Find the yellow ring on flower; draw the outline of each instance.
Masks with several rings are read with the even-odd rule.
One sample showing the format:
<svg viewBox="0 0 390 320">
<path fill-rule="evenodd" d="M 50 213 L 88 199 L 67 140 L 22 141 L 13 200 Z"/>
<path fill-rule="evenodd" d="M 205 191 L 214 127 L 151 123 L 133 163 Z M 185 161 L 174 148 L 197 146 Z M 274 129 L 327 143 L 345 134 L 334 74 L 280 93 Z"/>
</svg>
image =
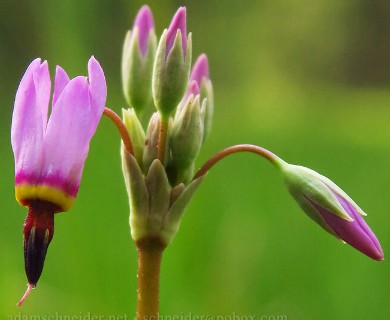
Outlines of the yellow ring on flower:
<svg viewBox="0 0 390 320">
<path fill-rule="evenodd" d="M 29 202 L 37 199 L 50 202 L 54 204 L 60 208 L 60 211 L 68 211 L 72 206 L 76 197 L 71 196 L 65 192 L 61 189 L 52 186 L 46 185 L 35 185 L 26 183 L 22 183 L 15 186 L 15 196 L 17 201 L 23 206 L 28 206 Z"/>
</svg>

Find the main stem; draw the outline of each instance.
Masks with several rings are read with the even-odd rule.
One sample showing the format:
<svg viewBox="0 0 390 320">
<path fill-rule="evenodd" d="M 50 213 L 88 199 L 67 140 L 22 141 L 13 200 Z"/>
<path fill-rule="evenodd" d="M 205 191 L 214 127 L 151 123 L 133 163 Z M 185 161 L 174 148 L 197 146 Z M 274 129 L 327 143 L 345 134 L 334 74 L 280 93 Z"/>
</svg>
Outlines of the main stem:
<svg viewBox="0 0 390 320">
<path fill-rule="evenodd" d="M 159 312 L 159 287 L 160 269 L 163 251 L 165 246 L 158 238 L 147 238 L 137 241 L 136 243 L 138 251 L 138 291 L 137 314 L 137 320 L 158 320 Z"/>
</svg>

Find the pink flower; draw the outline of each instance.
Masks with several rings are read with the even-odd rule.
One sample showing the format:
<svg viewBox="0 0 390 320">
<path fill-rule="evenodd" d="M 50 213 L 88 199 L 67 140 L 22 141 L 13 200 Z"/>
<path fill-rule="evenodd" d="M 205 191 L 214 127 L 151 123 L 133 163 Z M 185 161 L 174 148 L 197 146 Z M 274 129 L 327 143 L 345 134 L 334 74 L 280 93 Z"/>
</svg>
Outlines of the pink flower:
<svg viewBox="0 0 390 320">
<path fill-rule="evenodd" d="M 15 160 L 15 185 L 16 199 L 20 204 L 29 208 L 29 212 L 24 225 L 24 238 L 25 266 L 30 288 L 35 286 L 41 274 L 47 249 L 54 232 L 54 214 L 62 211 L 66 211 L 70 209 L 78 192 L 84 164 L 88 153 L 90 140 L 95 132 L 105 106 L 107 92 L 104 73 L 97 60 L 92 56 L 88 64 L 88 77 L 79 76 L 70 80 L 67 74 L 61 67 L 57 67 L 56 72 L 51 113 L 48 120 L 48 114 L 51 86 L 49 71 L 47 62 L 36 59 L 29 65 L 20 83 L 16 96 L 12 120 L 11 139 Z"/>
</svg>

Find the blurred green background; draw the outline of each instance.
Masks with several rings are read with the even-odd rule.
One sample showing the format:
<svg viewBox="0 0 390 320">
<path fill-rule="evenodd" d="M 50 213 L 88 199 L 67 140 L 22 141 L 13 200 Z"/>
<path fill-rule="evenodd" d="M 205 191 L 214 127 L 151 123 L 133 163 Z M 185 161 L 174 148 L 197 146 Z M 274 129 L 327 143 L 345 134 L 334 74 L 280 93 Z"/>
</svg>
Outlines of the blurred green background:
<svg viewBox="0 0 390 320">
<path fill-rule="evenodd" d="M 389 171 L 390 143 L 390 1 L 315 0 L 235 1 L 230 0 L 166 1 L 147 1 L 153 11 L 159 36 L 175 11 L 181 5 L 187 6 L 188 28 L 193 34 L 193 57 L 203 52 L 208 54 L 215 93 L 215 114 L 213 130 L 197 162 L 198 167 L 210 156 L 222 148 L 236 143 L 252 143 L 267 147 L 290 162 L 310 167 L 329 177 L 347 191 L 368 213 L 367 221 L 377 235 L 386 254 L 390 247 Z M 23 260 L 22 225 L 27 211 L 14 200 L 13 159 L 9 135 L 14 96 L 20 79 L 31 60 L 39 56 L 48 60 L 53 75 L 56 63 L 65 68 L 71 76 L 86 74 L 86 62 L 93 53 L 104 67 L 108 84 L 108 105 L 118 112 L 126 104 L 121 92 L 120 63 L 122 41 L 143 1 L 43 0 L 1 0 L 0 5 L 0 210 L 0 319 L 10 319 L 18 315 L 110 315 L 131 317 L 135 316 L 137 253 L 129 234 L 128 220 L 129 208 L 120 166 L 118 132 L 104 117 L 92 142 L 77 200 L 71 211 L 56 216 L 56 229 L 40 282 L 23 307 L 18 310 L 16 303 L 26 288 Z M 175 241 L 165 252 L 161 277 L 161 314 L 166 315 L 254 315 L 261 320 L 284 315 L 291 319 L 389 319 L 390 269 L 387 261 L 378 263 L 331 237 L 305 216 L 284 189 L 279 174 L 264 160 L 249 154 L 231 156 L 213 169 L 191 203 Z"/>
</svg>

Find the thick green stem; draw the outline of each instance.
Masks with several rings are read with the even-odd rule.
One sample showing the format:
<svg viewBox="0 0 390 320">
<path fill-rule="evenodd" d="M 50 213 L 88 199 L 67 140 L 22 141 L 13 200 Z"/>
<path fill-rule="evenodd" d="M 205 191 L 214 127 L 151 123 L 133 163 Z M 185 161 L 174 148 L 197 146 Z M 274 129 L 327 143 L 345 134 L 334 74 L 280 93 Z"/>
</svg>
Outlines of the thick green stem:
<svg viewBox="0 0 390 320">
<path fill-rule="evenodd" d="M 160 269 L 163 251 L 166 246 L 157 238 L 147 238 L 137 241 L 136 243 L 138 250 L 138 291 L 137 314 L 137 320 L 158 320 L 159 312 L 159 289 Z"/>
</svg>

